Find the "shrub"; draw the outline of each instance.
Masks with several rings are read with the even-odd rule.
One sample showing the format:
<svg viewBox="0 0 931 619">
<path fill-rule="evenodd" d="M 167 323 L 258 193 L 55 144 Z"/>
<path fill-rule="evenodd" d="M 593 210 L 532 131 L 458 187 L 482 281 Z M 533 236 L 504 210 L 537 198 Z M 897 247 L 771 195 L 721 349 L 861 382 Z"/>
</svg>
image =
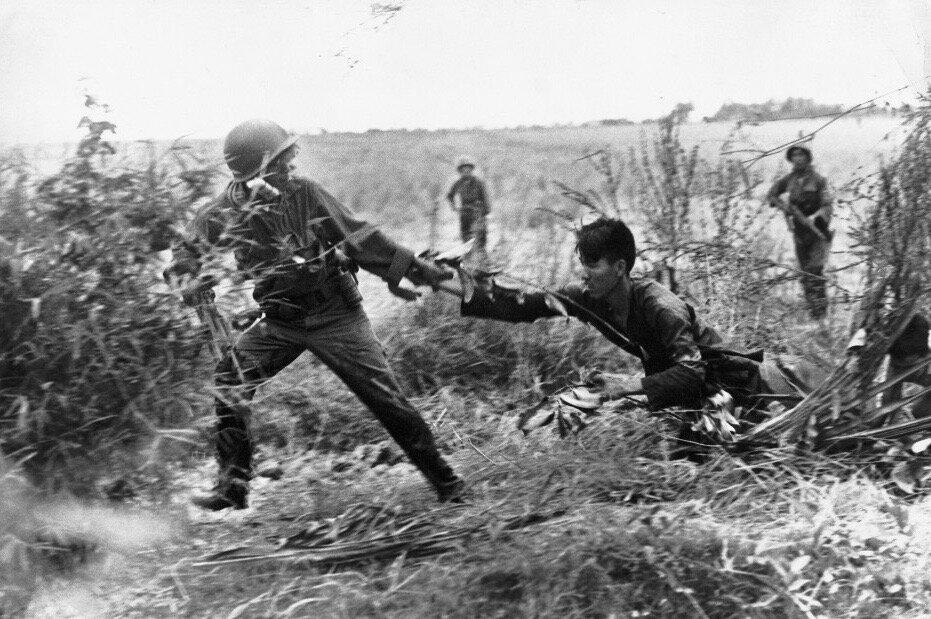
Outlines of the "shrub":
<svg viewBox="0 0 931 619">
<path fill-rule="evenodd" d="M 7 158 L 6 170 L 17 170 L 14 183 L 3 185 L 3 212 L 27 218 L 6 243 L 0 258 L 0 295 L 4 319 L 0 335 L 0 450 L 28 460 L 33 472 L 66 479 L 77 488 L 88 485 L 88 472 L 76 463 L 103 462 L 113 446 L 137 439 L 153 427 L 185 421 L 191 410 L 185 404 L 193 369 L 194 337 L 177 302 L 161 282 L 156 252 L 169 246 L 192 201 L 208 192 L 213 172 L 179 143 L 157 158 L 153 146 L 142 164 L 116 160 L 116 149 L 105 138 L 115 127 L 105 120 L 85 120 L 87 134 L 57 174 L 38 181 L 29 179 L 14 158 Z M 91 114 L 102 108 L 88 98 Z"/>
</svg>

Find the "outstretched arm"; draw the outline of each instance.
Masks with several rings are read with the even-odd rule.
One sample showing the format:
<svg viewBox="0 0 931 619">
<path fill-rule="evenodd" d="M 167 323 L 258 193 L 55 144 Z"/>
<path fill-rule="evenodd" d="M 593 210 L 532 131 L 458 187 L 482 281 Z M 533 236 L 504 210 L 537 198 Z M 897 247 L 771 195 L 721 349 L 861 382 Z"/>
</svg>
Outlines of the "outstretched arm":
<svg viewBox="0 0 931 619">
<path fill-rule="evenodd" d="M 347 254 L 362 268 L 384 279 L 390 287 L 396 288 L 402 278 L 406 277 L 417 285 L 428 285 L 435 286 L 437 282 L 451 275 L 425 261 L 415 257 L 411 250 L 397 243 L 381 231 L 353 213 L 335 198 L 316 184 L 312 184 L 309 189 L 312 193 L 312 198 L 327 215 L 322 225 L 327 231 L 329 239 L 337 243 L 342 243 Z"/>
<path fill-rule="evenodd" d="M 462 316 L 492 319 L 510 322 L 532 322 L 538 319 L 562 316 L 561 308 L 572 316 L 578 316 L 579 308 L 583 301 L 581 290 L 578 286 L 566 286 L 557 291 L 557 297 L 568 301 L 560 308 L 553 303 L 552 296 L 544 292 L 525 292 L 521 290 L 503 287 L 493 283 L 490 287 L 476 289 L 471 299 L 462 302 L 461 309 Z"/>
</svg>

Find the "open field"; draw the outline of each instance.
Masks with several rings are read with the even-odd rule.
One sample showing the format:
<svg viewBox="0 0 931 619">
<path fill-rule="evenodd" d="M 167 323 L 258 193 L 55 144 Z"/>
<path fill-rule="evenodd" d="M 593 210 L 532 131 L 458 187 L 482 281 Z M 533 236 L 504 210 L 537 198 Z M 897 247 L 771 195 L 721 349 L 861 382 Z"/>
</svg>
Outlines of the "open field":
<svg viewBox="0 0 931 619">
<path fill-rule="evenodd" d="M 472 500 L 464 506 L 439 508 L 413 468 L 394 456 L 373 460 L 360 445 L 380 445 L 385 434 L 334 376 L 307 354 L 262 388 L 252 418 L 263 465 L 280 464 L 286 474 L 281 481 L 258 480 L 249 510 L 213 516 L 186 507 L 187 493 L 214 474 L 206 448 L 212 414 L 202 394 L 178 428 L 197 431 L 197 441 L 144 450 L 147 468 L 105 471 L 107 477 L 125 477 L 138 486 L 137 495 L 116 511 L 145 511 L 172 533 L 144 548 L 106 552 L 69 572 L 42 572 L 21 597 L 28 616 L 251 617 L 923 617 L 931 610 L 931 503 L 920 494 L 904 498 L 867 461 L 780 450 L 742 458 L 718 452 L 702 465 L 670 458 L 670 429 L 660 418 L 636 407 L 598 420 L 575 439 L 559 439 L 547 430 L 525 436 L 515 429 L 516 416 L 575 369 L 594 366 L 625 372 L 637 371 L 629 358 L 585 327 L 563 321 L 517 326 L 462 320 L 454 300 L 434 294 L 412 305 L 390 296 L 380 281 L 364 274 L 361 283 L 367 309 L 401 379 L 471 488 Z M 554 180 L 578 189 L 597 188 L 603 180 L 582 156 L 601 148 L 641 150 L 641 127 L 313 135 L 302 137 L 297 169 L 416 250 L 445 247 L 456 241 L 457 223 L 444 202 L 436 208 L 459 152 L 477 157 L 493 198 L 489 244 L 494 262 L 535 281 L 556 284 L 573 278 L 571 235 L 544 211 L 569 207 Z M 241 545 L 265 549 L 321 519 L 338 516 L 359 503 L 390 509 L 397 520 L 424 513 L 436 530 L 473 527 L 444 554 L 422 557 L 402 555 L 335 566 L 273 559 L 204 565 L 203 557 Z M 795 281 L 779 286 L 766 308 L 739 307 L 729 298 L 698 298 L 700 309 L 742 343 L 750 338 L 746 316 L 765 314 L 773 348 L 832 359 L 846 338 L 849 307 L 839 301 L 828 321 L 820 325 L 806 320 Z M 814 161 L 846 200 L 851 180 L 871 173 L 896 147 L 897 119 L 842 119 L 817 135 Z M 735 148 L 770 148 L 819 127 L 820 121 L 781 121 L 743 129 Z M 683 143 L 700 145 L 701 156 L 715 161 L 732 126 L 695 124 L 682 127 Z M 776 262 L 793 262 L 782 219 L 766 220 L 758 240 Z M 755 164 L 764 182 L 755 191 L 760 197 L 787 165 L 778 154 Z M 47 172 L 61 164 L 61 150 L 31 150 L 34 167 Z M 833 265 L 848 264 L 844 209 L 841 205 Z M 838 277 L 841 287 L 856 290 L 858 272 L 845 270 Z M 209 380 L 209 361 L 204 351 L 198 380 Z M 196 148 L 214 156 L 218 146 L 207 143 Z"/>
</svg>

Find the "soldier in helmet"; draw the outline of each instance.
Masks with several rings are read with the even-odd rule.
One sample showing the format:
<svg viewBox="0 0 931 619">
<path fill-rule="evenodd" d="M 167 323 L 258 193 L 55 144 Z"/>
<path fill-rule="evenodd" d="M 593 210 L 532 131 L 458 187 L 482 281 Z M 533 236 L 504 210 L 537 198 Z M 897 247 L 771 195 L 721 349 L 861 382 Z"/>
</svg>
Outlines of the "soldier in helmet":
<svg viewBox="0 0 931 619">
<path fill-rule="evenodd" d="M 461 240 L 465 242 L 474 239 L 475 249 L 483 261 L 486 250 L 487 228 L 486 218 L 489 212 L 489 204 L 485 187 L 481 179 L 474 174 L 475 162 L 471 157 L 461 156 L 457 162 L 457 170 L 460 176 L 451 187 L 446 196 L 451 206 L 455 211 L 455 197 L 459 196 L 461 206 L 459 210 Z"/>
<path fill-rule="evenodd" d="M 808 148 L 796 145 L 788 149 L 786 156 L 792 165 L 792 171 L 774 184 L 767 195 L 770 205 L 782 209 L 787 215 L 786 220 L 793 237 L 797 258 L 801 269 L 804 294 L 813 318 L 822 318 L 826 312 L 827 306 L 826 281 L 824 277 L 824 270 L 828 260 L 833 233 L 830 228 L 833 204 L 833 198 L 827 180 L 815 171 L 812 165 L 812 153 Z M 788 205 L 780 197 L 788 192 Z"/>
<path fill-rule="evenodd" d="M 415 257 L 412 252 L 353 214 L 315 182 L 292 174 L 297 138 L 269 120 L 249 120 L 233 128 L 225 139 L 224 156 L 233 178 L 224 192 L 198 212 L 188 236 L 176 252 L 166 275 L 187 280 L 182 297 L 191 305 L 206 294 L 211 298 L 213 281 L 201 273 L 202 266 L 219 250 L 232 250 L 240 273 L 254 282 L 254 297 L 264 315 L 246 331 L 216 367 L 218 429 L 215 435 L 220 476 L 212 492 L 194 499 L 195 505 L 212 510 L 246 507 L 253 447 L 248 425 L 248 405 L 258 386 L 295 360 L 305 350 L 310 350 L 357 394 L 433 486 L 442 500 L 457 500 L 465 486 L 440 455 L 429 427 L 403 394 L 362 306 L 354 275 L 358 267 L 380 276 L 394 289 L 404 276 L 416 285 L 435 285 L 448 275 L 435 265 Z"/>
</svg>

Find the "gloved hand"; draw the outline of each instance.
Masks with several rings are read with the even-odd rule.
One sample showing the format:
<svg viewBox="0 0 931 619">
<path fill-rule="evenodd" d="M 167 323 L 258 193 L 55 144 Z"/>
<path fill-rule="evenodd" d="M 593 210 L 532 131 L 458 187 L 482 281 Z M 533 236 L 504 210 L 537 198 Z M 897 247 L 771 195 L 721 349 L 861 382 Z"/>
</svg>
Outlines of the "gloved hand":
<svg viewBox="0 0 931 619">
<path fill-rule="evenodd" d="M 451 279 L 454 275 L 452 271 L 439 267 L 431 262 L 418 257 L 415 257 L 406 275 L 408 279 L 417 286 L 429 286 L 436 289 L 440 282 Z"/>
</svg>

